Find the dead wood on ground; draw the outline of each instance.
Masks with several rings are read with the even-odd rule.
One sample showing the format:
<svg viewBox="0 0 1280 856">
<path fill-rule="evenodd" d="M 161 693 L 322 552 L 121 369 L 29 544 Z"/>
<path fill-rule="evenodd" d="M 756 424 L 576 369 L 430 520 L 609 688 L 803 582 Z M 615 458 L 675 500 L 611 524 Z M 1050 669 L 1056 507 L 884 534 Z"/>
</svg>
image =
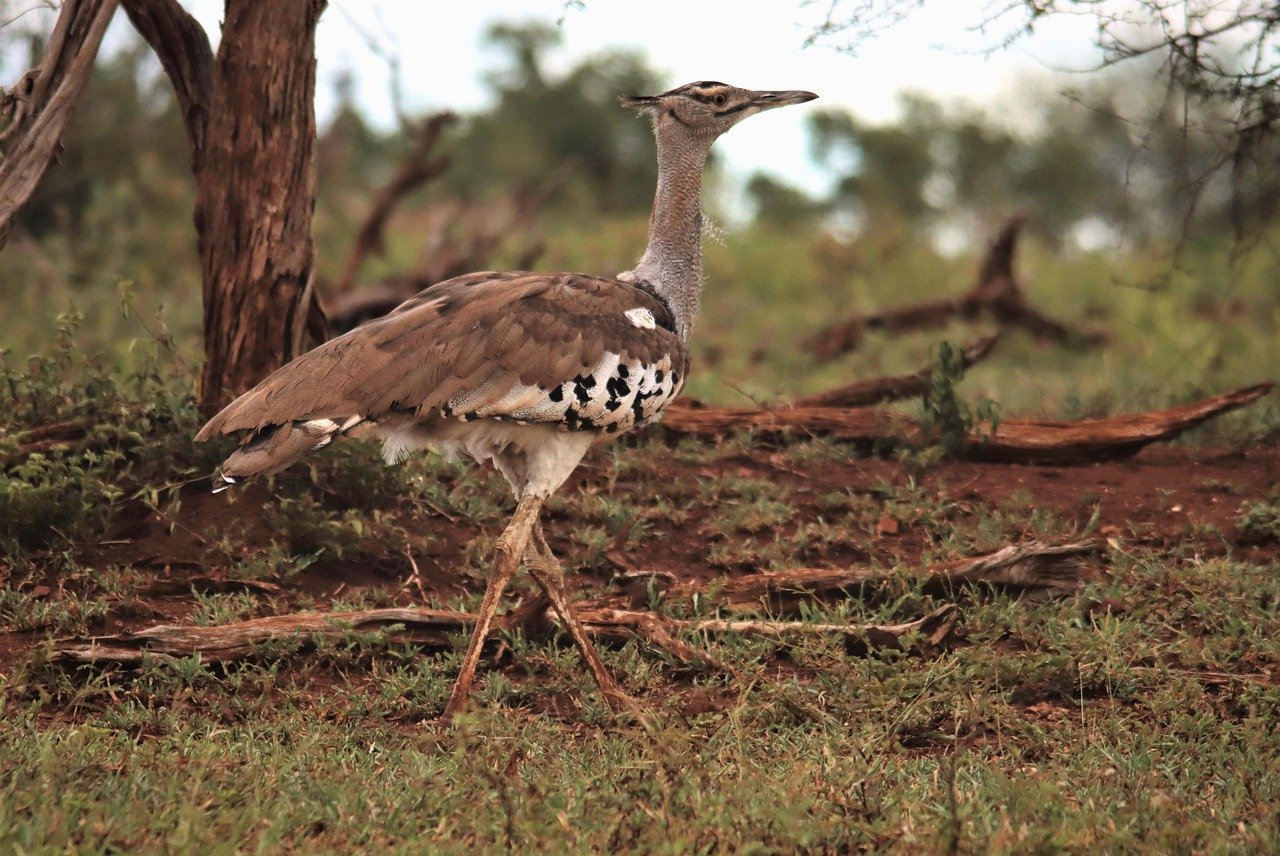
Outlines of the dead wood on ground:
<svg viewBox="0 0 1280 856">
<path fill-rule="evenodd" d="M 1013 259 L 1023 218 L 1015 217 L 1008 220 L 989 247 L 973 288 L 960 296 L 929 301 L 856 316 L 826 327 L 804 340 L 802 347 L 824 362 L 857 349 L 866 330 L 907 331 L 941 326 L 954 317 L 973 319 L 985 314 L 991 316 L 1002 327 L 1018 326 L 1026 330 L 1038 339 L 1057 342 L 1072 347 L 1082 348 L 1106 342 L 1107 337 L 1100 332 L 1081 331 L 1046 316 L 1030 305 L 1013 269 Z"/>
<path fill-rule="evenodd" d="M 816 394 L 795 399 L 792 406 L 805 407 L 864 407 L 891 402 L 922 395 L 928 387 L 932 376 L 932 369 L 925 368 L 909 374 L 869 379 L 838 387 Z M 999 337 L 992 335 L 965 344 L 960 353 L 961 366 L 966 370 L 991 353 Z"/>
<path fill-rule="evenodd" d="M 464 633 L 476 617 L 470 613 L 415 607 L 327 613 L 298 613 L 206 627 L 160 625 L 135 632 L 94 638 L 57 640 L 54 644 L 54 660 L 67 664 L 140 663 L 146 658 L 179 658 L 198 655 L 207 662 L 227 663 L 261 653 L 262 644 L 299 645 L 318 639 L 342 639 L 354 634 L 382 633 L 398 641 L 445 647 L 453 635 Z M 918 651 L 936 650 L 947 640 L 959 618 L 955 606 L 949 603 L 912 622 L 877 625 L 827 624 L 759 618 L 672 618 L 650 611 L 619 607 L 620 596 L 610 595 L 578 603 L 576 611 L 588 633 L 599 640 L 623 641 L 637 635 L 661 648 L 683 663 L 723 668 L 714 658 L 679 638 L 680 634 L 744 633 L 778 640 L 794 634 L 833 634 L 843 637 L 847 649 L 856 653 L 911 645 Z M 1038 542 L 1010 546 L 988 555 L 938 565 L 923 572 L 942 591 L 961 585 L 1010 586 L 1053 593 L 1069 592 L 1087 576 L 1090 558 L 1103 548 L 1097 540 L 1049 546 Z M 700 596 L 704 605 L 732 612 L 757 611 L 797 600 L 856 594 L 865 584 L 889 578 L 884 572 L 862 569 L 810 569 L 758 574 L 719 582 L 713 587 L 691 583 L 677 584 L 666 591 L 667 600 Z M 509 615 L 503 626 L 535 629 L 557 625 L 557 618 L 542 600 Z"/>
<path fill-rule="evenodd" d="M 1171 439 L 1210 419 L 1245 406 L 1269 393 L 1275 384 L 1263 383 L 1168 409 L 1081 420 L 1001 419 L 994 432 L 973 431 L 958 452 L 966 460 L 1013 463 L 1074 464 L 1129 457 L 1153 442 Z M 793 406 L 765 409 L 698 406 L 677 401 L 666 409 L 662 426 L 677 435 L 720 436 L 745 429 L 765 434 L 816 434 L 885 447 L 922 446 L 931 442 L 914 418 L 873 409 Z"/>
<path fill-rule="evenodd" d="M 139 665 L 147 659 L 172 660 L 198 655 L 204 662 L 224 664 L 263 654 L 263 645 L 301 645 L 322 639 L 339 640 L 357 634 L 383 633 L 389 639 L 432 647 L 447 647 L 451 636 L 464 634 L 475 621 L 474 614 L 405 606 L 354 612 L 304 613 L 268 617 L 224 625 L 197 627 L 159 625 L 136 632 L 82 640 L 61 640 L 55 644 L 54 660 L 66 664 L 104 664 Z M 676 634 L 742 634 L 777 639 L 800 635 L 835 635 L 843 637 L 847 648 L 859 654 L 878 649 L 904 649 L 911 634 L 921 634 L 919 650 L 937 650 L 951 633 L 959 617 L 955 605 L 947 604 L 912 622 L 878 625 L 827 624 L 796 621 L 704 619 L 673 619 L 642 611 L 578 607 L 578 617 L 592 639 L 622 643 L 635 636 L 652 643 L 683 663 L 728 671 L 728 667 L 710 655 L 679 639 Z M 542 620 L 555 621 L 549 613 Z"/>
<path fill-rule="evenodd" d="M 958 587 L 978 585 L 1050 593 L 1061 593 L 1074 589 L 1088 573 L 1089 562 L 1103 550 L 1105 544 L 1095 538 L 1071 543 L 1052 545 L 1034 541 L 1008 546 L 990 554 L 930 566 L 919 573 L 927 589 L 935 593 L 944 593 Z M 680 583 L 667 589 L 663 596 L 668 600 L 689 601 L 695 594 L 714 603 L 717 608 L 733 612 L 750 612 L 766 609 L 772 614 L 792 613 L 802 601 L 848 595 L 867 585 L 891 579 L 884 571 L 865 568 L 814 569 L 801 568 L 774 572 L 764 572 L 716 580 L 712 589 L 698 581 Z"/>
</svg>

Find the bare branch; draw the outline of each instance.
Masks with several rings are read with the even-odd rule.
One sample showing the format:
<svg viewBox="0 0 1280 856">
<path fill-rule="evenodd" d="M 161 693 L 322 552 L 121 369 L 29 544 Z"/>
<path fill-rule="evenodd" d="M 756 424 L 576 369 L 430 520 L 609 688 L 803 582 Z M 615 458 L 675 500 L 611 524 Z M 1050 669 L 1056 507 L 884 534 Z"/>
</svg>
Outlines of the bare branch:
<svg viewBox="0 0 1280 856">
<path fill-rule="evenodd" d="M 866 407 L 922 395 L 929 385 L 933 370 L 927 367 L 909 374 L 867 379 L 812 395 L 801 397 L 794 400 L 793 405 L 799 407 Z M 999 337 L 992 335 L 968 343 L 961 349 L 960 360 L 962 367 L 967 369 L 991 353 Z"/>
<path fill-rule="evenodd" d="M 443 173 L 449 167 L 450 159 L 446 156 L 433 158 L 432 154 L 444 129 L 457 121 L 457 116 L 450 112 L 441 112 L 430 117 L 418 126 L 413 145 L 388 183 L 375 194 L 370 210 L 357 234 L 343 272 L 336 286 L 337 294 L 347 293 L 354 287 L 357 275 L 369 253 L 380 254 L 385 252 L 384 233 L 386 225 L 398 203 L 407 195 Z"/>
<path fill-rule="evenodd" d="M 65 0 L 39 66 L 26 73 L 15 87 L 0 97 L 0 121 L 7 122 L 0 134 L 0 143 L 9 143 L 0 166 L 0 248 L 55 155 L 75 104 L 88 81 L 104 33 L 120 0 Z"/>
<path fill-rule="evenodd" d="M 193 171 L 200 171 L 205 149 L 205 138 L 212 96 L 213 54 L 207 34 L 196 20 L 174 0 L 121 0 L 131 22 L 157 55 L 175 90 L 192 151 Z"/>
<path fill-rule="evenodd" d="M 163 660 L 198 655 L 206 662 L 225 663 L 260 654 L 265 644 L 300 645 L 319 639 L 342 639 L 352 634 L 382 633 L 397 640 L 442 647 L 476 620 L 475 614 L 415 607 L 328 613 L 311 612 L 267 617 L 218 626 L 154 626 L 140 631 L 110 636 L 56 640 L 54 647 L 55 660 L 69 664 L 101 663 L 139 664 L 149 657 Z M 679 639 L 676 634 L 746 634 L 775 639 L 812 634 L 843 635 L 847 648 L 856 653 L 885 648 L 902 648 L 905 637 L 916 637 L 921 654 L 944 645 L 959 618 L 955 606 L 947 603 L 914 621 L 883 625 L 850 625 L 764 619 L 679 619 L 613 605 L 617 596 L 579 603 L 574 611 L 592 638 L 622 641 L 639 635 L 686 663 L 728 670 L 720 661 Z M 1047 545 L 1037 542 L 1013 545 L 991 554 L 928 568 L 925 575 L 949 588 L 959 585 L 997 585 L 1062 593 L 1076 588 L 1088 573 L 1090 559 L 1103 550 L 1099 541 Z M 882 572 L 856 569 L 809 569 L 757 574 L 725 581 L 713 591 L 698 583 L 681 584 L 668 593 L 683 598 L 698 591 L 708 603 L 733 611 L 755 611 L 784 599 L 849 596 L 868 583 L 889 578 Z M 559 619 L 544 600 L 513 612 L 503 626 L 555 626 Z"/>
<path fill-rule="evenodd" d="M 968 319 L 988 314 L 1003 326 L 1022 327 L 1038 339 L 1058 342 L 1070 347 L 1085 347 L 1105 342 L 1106 334 L 1078 330 L 1044 315 L 1030 305 L 1012 267 L 1023 217 L 1017 216 L 1009 219 L 992 242 L 981 264 L 976 283 L 969 291 L 956 297 L 937 299 L 860 315 L 827 326 L 805 339 L 801 345 L 821 360 L 830 360 L 858 348 L 865 330 L 909 331 L 941 326 L 955 316 Z"/>
</svg>

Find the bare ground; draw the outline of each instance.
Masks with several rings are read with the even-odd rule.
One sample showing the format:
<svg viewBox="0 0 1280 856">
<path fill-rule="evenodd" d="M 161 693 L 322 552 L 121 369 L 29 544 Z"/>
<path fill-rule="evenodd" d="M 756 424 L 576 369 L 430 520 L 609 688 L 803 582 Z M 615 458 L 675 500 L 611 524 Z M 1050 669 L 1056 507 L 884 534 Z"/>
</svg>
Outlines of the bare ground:
<svg viewBox="0 0 1280 856">
<path fill-rule="evenodd" d="M 942 543 L 940 524 L 956 531 L 988 514 L 1010 508 L 1028 511 L 1024 533 L 1005 519 L 1001 527 L 1009 541 L 1042 536 L 1037 521 L 1051 520 L 1049 535 L 1090 532 L 1114 543 L 1203 558 L 1230 554 L 1255 565 L 1276 562 L 1280 544 L 1246 538 L 1236 527 L 1243 504 L 1264 500 L 1280 479 L 1280 448 L 1220 449 L 1151 447 L 1129 461 L 1066 467 L 941 462 L 915 474 L 895 461 L 847 456 L 808 461 L 784 448 L 741 445 L 692 463 L 648 448 L 642 469 L 610 478 L 613 465 L 604 455 L 589 459 L 562 492 L 567 499 L 543 513 L 549 539 L 570 570 L 570 582 L 583 596 L 607 593 L 623 573 L 657 574 L 674 581 L 708 581 L 762 569 L 754 559 L 763 549 L 775 567 L 916 566 L 929 559 L 950 558 L 956 547 Z M 443 602 L 482 588 L 482 575 L 465 567 L 475 538 L 496 535 L 497 527 L 442 510 L 400 520 L 410 550 L 383 545 L 343 558 L 324 556 L 294 577 L 261 585 L 227 577 L 225 563 L 211 557 L 211 546 L 229 536 L 246 555 L 276 538 L 264 512 L 277 500 L 261 482 L 235 495 L 210 495 L 200 483 L 185 489 L 178 512 L 155 511 L 137 501 L 128 505 L 102 543 L 80 546 L 76 561 L 88 567 L 119 566 L 136 570 L 137 589 L 88 627 L 91 634 L 116 633 L 188 619 L 195 606 L 193 592 L 251 592 L 263 597 L 265 614 L 312 608 L 373 593 L 381 603 Z M 673 495 L 690 497 L 685 518 L 629 539 L 629 527 L 617 527 L 605 553 L 583 563 L 572 533 L 586 523 L 574 498 L 595 490 L 642 510 L 657 484 Z M 737 529 L 722 516 L 733 499 L 697 500 L 697 487 L 736 482 L 771 484 L 790 509 L 785 518 Z M 848 536 L 793 543 L 801 525 L 832 517 L 832 496 L 851 497 L 861 510 L 837 515 Z M 0 634 L 0 669 L 11 667 L 49 635 L 39 628 Z M 30 594 L 55 596 L 62 581 L 33 578 L 24 583 Z M 360 508 L 361 497 L 329 494 L 324 501 L 330 509 Z M 734 558 L 735 538 L 756 545 Z"/>
</svg>

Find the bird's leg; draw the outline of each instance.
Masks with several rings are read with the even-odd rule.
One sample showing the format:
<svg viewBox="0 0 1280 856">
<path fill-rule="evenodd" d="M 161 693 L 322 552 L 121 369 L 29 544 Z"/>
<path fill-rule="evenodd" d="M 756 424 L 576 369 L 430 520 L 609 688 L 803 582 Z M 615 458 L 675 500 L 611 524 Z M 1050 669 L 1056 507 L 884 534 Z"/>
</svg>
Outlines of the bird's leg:
<svg viewBox="0 0 1280 856">
<path fill-rule="evenodd" d="M 477 665 L 502 593 L 516 572 L 527 550 L 544 498 L 536 495 L 528 495 L 520 498 L 510 521 L 498 540 L 486 591 L 479 610 L 475 629 L 441 719 L 447 725 L 465 704 L 469 694 Z"/>
<path fill-rule="evenodd" d="M 563 586 L 563 570 L 559 560 L 555 557 L 545 539 L 540 522 L 535 520 L 530 540 L 528 559 L 530 572 L 551 602 L 554 609 L 568 630 L 609 707 L 615 713 L 628 713 L 642 724 L 647 721 L 642 709 L 636 701 L 621 689 L 603 662 L 570 605 Z"/>
</svg>

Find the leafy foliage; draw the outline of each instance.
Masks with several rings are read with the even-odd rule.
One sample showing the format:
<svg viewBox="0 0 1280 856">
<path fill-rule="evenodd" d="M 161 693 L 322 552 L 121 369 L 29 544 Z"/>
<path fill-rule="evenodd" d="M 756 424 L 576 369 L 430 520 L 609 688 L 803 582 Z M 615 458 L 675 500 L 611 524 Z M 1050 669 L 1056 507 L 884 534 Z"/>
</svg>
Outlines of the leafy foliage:
<svg viewBox="0 0 1280 856">
<path fill-rule="evenodd" d="M 999 422 L 999 405 L 987 398 L 973 408 L 960 397 L 956 387 L 964 378 L 965 370 L 961 350 L 944 339 L 938 346 L 930 368 L 929 384 L 922 397 L 920 423 L 925 433 L 936 437 L 938 445 L 948 454 L 956 454 L 970 434 L 995 432 Z M 984 431 L 981 427 L 984 423 L 987 427 Z"/>
<path fill-rule="evenodd" d="M 1263 502 L 1245 504 L 1238 520 L 1238 528 L 1243 536 L 1260 541 L 1268 540 L 1280 541 L 1280 505 Z"/>
<path fill-rule="evenodd" d="M 646 212 L 651 202 L 656 173 L 649 125 L 618 105 L 619 94 L 649 94 L 663 89 L 658 75 L 637 52 L 611 50 L 586 59 L 559 78 L 551 78 L 545 70 L 548 52 L 560 41 L 559 30 L 540 22 L 517 25 L 497 24 L 489 30 L 489 41 L 510 56 L 510 67 L 487 75 L 496 103 L 492 110 L 473 116 L 456 139 L 456 166 L 447 177 L 448 186 L 456 192 L 474 193 L 500 182 L 505 187 L 538 187 L 567 163 L 574 170 L 558 204 L 568 211 Z"/>
</svg>

